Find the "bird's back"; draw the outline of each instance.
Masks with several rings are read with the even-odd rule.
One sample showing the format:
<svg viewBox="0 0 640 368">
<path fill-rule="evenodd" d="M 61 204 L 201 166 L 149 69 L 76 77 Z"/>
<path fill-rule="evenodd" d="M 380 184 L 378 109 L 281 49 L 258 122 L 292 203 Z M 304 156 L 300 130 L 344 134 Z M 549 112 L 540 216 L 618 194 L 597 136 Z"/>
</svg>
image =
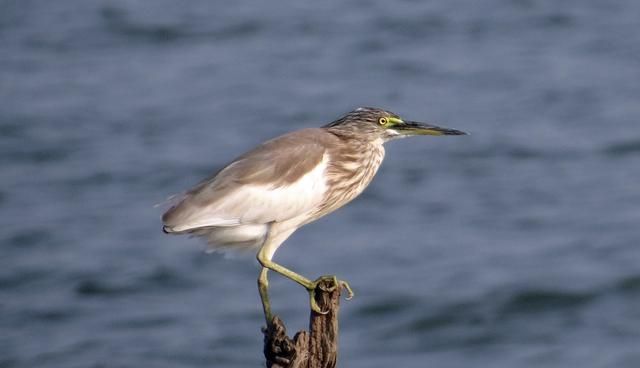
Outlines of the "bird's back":
<svg viewBox="0 0 640 368">
<path fill-rule="evenodd" d="M 167 232 L 187 232 L 204 227 L 220 226 L 224 227 L 251 224 L 264 224 L 275 221 L 283 221 L 301 214 L 316 206 L 324 194 L 322 178 L 328 147 L 336 144 L 337 137 L 320 128 L 299 130 L 270 140 L 239 157 L 213 176 L 203 181 L 185 193 L 174 206 L 163 215 L 163 222 Z"/>
</svg>

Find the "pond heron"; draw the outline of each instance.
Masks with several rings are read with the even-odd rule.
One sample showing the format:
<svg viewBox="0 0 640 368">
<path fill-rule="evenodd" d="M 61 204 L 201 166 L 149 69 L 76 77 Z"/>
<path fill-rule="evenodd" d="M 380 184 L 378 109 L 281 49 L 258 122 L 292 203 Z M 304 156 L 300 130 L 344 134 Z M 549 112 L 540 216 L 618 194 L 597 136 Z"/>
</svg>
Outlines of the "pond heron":
<svg viewBox="0 0 640 368">
<path fill-rule="evenodd" d="M 258 261 L 262 267 L 258 280 L 258 287 L 267 324 L 271 324 L 272 316 L 268 295 L 268 271 L 272 270 L 300 284 L 309 292 L 311 308 L 318 313 L 322 313 L 314 298 L 314 290 L 320 281 L 330 279 L 338 286 L 346 289 L 350 298 L 353 294 L 349 285 L 333 276 L 324 276 L 313 281 L 272 261 L 274 254 L 280 245 L 298 228 L 334 211 L 354 199 L 370 184 L 385 156 L 384 143 L 397 138 L 422 135 L 465 135 L 462 131 L 402 119 L 394 113 L 377 108 L 363 107 L 350 112 L 324 127 L 298 130 L 267 141 L 237 158 L 214 175 L 184 193 L 162 217 L 164 233 L 173 234 L 189 234 L 205 238 L 212 249 L 256 249 Z"/>
</svg>

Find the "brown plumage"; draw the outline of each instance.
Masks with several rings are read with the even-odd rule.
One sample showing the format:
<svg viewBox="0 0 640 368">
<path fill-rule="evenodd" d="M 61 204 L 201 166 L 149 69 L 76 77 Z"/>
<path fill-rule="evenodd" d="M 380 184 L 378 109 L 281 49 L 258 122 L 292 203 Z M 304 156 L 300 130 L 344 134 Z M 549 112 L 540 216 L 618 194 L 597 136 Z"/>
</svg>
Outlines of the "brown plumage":
<svg viewBox="0 0 640 368">
<path fill-rule="evenodd" d="M 375 108 L 360 108 L 321 128 L 305 129 L 286 134 L 268 141 L 239 157 L 217 173 L 189 190 L 162 216 L 164 232 L 178 234 L 187 233 L 206 238 L 212 249 L 260 248 L 258 259 L 264 268 L 259 280 L 265 315 L 270 323 L 270 314 L 266 290 L 266 269 L 272 269 L 313 290 L 315 283 L 271 261 L 276 250 L 296 229 L 333 211 L 355 198 L 366 188 L 375 175 L 384 157 L 383 143 L 392 139 L 413 135 L 461 135 L 460 131 L 404 121 L 391 112 Z"/>
</svg>

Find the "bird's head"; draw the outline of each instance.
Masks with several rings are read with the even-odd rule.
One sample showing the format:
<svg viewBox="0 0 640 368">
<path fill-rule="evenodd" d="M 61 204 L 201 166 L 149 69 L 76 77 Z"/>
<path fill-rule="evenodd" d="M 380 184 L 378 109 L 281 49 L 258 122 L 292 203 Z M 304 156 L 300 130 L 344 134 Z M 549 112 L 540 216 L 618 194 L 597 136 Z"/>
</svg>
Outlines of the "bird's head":
<svg viewBox="0 0 640 368">
<path fill-rule="evenodd" d="M 372 141 L 382 140 L 384 142 L 398 138 L 421 135 L 430 135 L 434 136 L 449 135 L 466 135 L 467 133 L 458 130 L 445 128 L 429 124 L 401 119 L 397 114 L 378 108 L 362 107 L 348 113 L 337 120 L 324 127 L 339 135 L 362 139 Z"/>
</svg>

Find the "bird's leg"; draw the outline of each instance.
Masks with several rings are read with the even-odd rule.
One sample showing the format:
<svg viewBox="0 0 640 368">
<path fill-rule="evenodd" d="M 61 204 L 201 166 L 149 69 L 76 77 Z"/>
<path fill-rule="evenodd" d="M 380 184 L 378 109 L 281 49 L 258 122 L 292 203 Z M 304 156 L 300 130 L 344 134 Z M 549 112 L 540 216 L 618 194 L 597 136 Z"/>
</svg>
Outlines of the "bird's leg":
<svg viewBox="0 0 640 368">
<path fill-rule="evenodd" d="M 269 269 L 265 267 L 263 267 L 260 273 L 258 280 L 258 286 L 262 304 L 263 310 L 267 325 L 268 327 L 271 323 L 273 318 L 271 311 L 270 303 L 268 293 L 268 278 L 267 276 Z"/>
<path fill-rule="evenodd" d="M 323 276 L 313 281 L 272 261 L 266 257 L 262 248 L 258 253 L 257 259 L 263 267 L 263 270 L 259 280 L 260 292 L 265 310 L 265 316 L 270 324 L 270 312 L 267 316 L 268 301 L 267 290 L 266 273 L 265 269 L 270 269 L 298 283 L 308 290 L 310 297 L 310 304 L 313 311 L 322 314 L 326 314 L 327 312 L 321 310 L 315 300 L 315 290 L 321 281 L 329 280 L 337 287 L 345 288 L 349 294 L 347 300 L 351 299 L 354 295 L 352 290 L 348 283 L 342 280 L 338 280 L 336 276 Z M 264 273 L 264 293 L 263 291 L 261 281 L 263 277 Z"/>
</svg>

